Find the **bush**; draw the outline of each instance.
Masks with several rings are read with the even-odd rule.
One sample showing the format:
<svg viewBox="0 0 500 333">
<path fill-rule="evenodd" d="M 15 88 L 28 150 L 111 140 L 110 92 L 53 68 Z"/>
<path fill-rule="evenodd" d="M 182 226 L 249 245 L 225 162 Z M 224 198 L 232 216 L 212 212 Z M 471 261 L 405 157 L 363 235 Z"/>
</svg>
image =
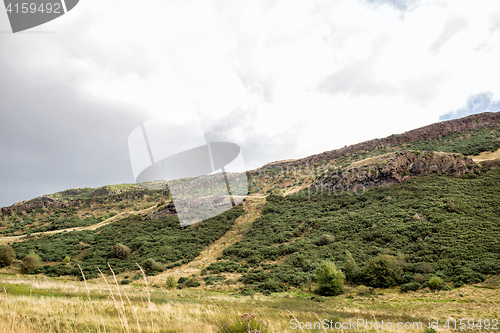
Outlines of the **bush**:
<svg viewBox="0 0 500 333">
<path fill-rule="evenodd" d="M 29 274 L 34 273 L 36 269 L 40 266 L 41 262 L 41 261 L 40 257 L 33 252 L 30 252 L 29 254 L 25 256 L 22 262 L 21 267 L 21 273 L 25 274 Z"/>
<path fill-rule="evenodd" d="M 112 251 L 112 256 L 119 259 L 126 259 L 129 255 L 131 251 L 130 248 L 122 244 L 117 244 L 113 246 Z"/>
<path fill-rule="evenodd" d="M 339 270 L 338 270 L 333 262 L 325 261 L 319 265 L 316 271 L 316 280 L 318 284 L 318 288 L 316 292 L 321 295 L 328 296 L 335 296 L 341 294 L 343 291 L 343 281 L 345 277 L 343 273 Z"/>
<path fill-rule="evenodd" d="M 400 291 L 403 293 L 407 293 L 406 292 L 419 290 L 422 286 L 421 284 L 414 282 L 409 283 L 405 284 L 400 287 Z"/>
<path fill-rule="evenodd" d="M 347 280 L 352 281 L 353 281 L 354 277 L 358 270 L 358 266 L 349 250 L 346 251 L 346 256 L 344 268 Z"/>
<path fill-rule="evenodd" d="M 0 247 L 0 264 L 7 266 L 11 265 L 14 261 L 15 261 L 16 257 L 14 250 L 10 246 L 6 245 Z"/>
<path fill-rule="evenodd" d="M 443 282 L 441 278 L 437 277 L 433 277 L 428 281 L 428 285 L 431 290 L 438 290 L 442 288 Z"/>
<path fill-rule="evenodd" d="M 327 245 L 328 245 L 334 242 L 335 239 L 334 236 L 326 234 L 324 234 L 316 241 L 316 245 L 320 246 Z"/>
<path fill-rule="evenodd" d="M 123 285 L 130 284 L 132 281 L 128 279 L 122 279 L 120 283 Z"/>
<path fill-rule="evenodd" d="M 190 288 L 192 288 L 197 287 L 201 285 L 200 281 L 195 277 L 190 277 L 185 283 L 186 286 Z"/>
<path fill-rule="evenodd" d="M 175 289 L 177 286 L 177 284 L 173 276 L 169 276 L 166 281 L 166 287 L 170 289 Z"/>
<path fill-rule="evenodd" d="M 385 288 L 395 286 L 398 282 L 401 277 L 402 272 L 397 260 L 394 256 L 386 255 L 379 255 L 379 256 L 370 260 L 368 264 L 365 268 L 363 274 L 363 278 L 368 286 L 379 288 Z"/>
<path fill-rule="evenodd" d="M 64 263 L 70 263 L 71 261 L 71 260 L 69 256 L 65 256 L 65 258 L 63 260 Z"/>
<path fill-rule="evenodd" d="M 155 261 L 154 259 L 150 258 L 148 259 L 147 259 L 143 262 L 142 267 L 147 274 L 150 274 L 154 272 L 160 272 L 164 270 L 164 268 L 162 264 Z"/>
<path fill-rule="evenodd" d="M 426 278 L 421 274 L 415 274 L 413 277 L 413 281 L 416 283 L 421 284 L 425 282 L 426 280 Z"/>
</svg>

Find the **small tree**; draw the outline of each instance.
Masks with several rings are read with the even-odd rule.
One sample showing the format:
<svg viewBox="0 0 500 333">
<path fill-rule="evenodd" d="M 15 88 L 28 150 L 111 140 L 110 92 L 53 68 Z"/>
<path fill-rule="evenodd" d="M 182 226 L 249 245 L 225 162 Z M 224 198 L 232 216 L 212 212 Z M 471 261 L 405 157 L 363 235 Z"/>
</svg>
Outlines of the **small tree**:
<svg viewBox="0 0 500 333">
<path fill-rule="evenodd" d="M 328 296 L 335 296 L 341 294 L 343 291 L 343 283 L 345 276 L 341 271 L 337 269 L 334 263 L 329 261 L 323 261 L 319 266 L 316 271 L 316 279 L 318 284 L 318 288 L 316 292 L 321 295 Z"/>
<path fill-rule="evenodd" d="M 396 257 L 388 255 L 379 255 L 378 257 L 371 259 L 367 266 L 364 269 L 363 273 L 363 277 L 367 285 L 372 287 L 381 288 L 385 288 L 390 287 L 396 285 L 401 276 L 402 271 L 399 265 Z"/>
<path fill-rule="evenodd" d="M 170 289 L 175 289 L 177 286 L 177 284 L 173 276 L 169 276 L 166 281 L 166 287 Z"/>
<path fill-rule="evenodd" d="M 352 281 L 355 275 L 358 270 L 358 266 L 352 255 L 350 251 L 346 250 L 346 256 L 345 263 L 344 267 L 347 279 L 350 281 Z"/>
<path fill-rule="evenodd" d="M 113 246 L 112 251 L 112 256 L 119 259 L 125 259 L 127 258 L 131 251 L 128 247 L 122 244 L 117 244 Z"/>
<path fill-rule="evenodd" d="M 0 264 L 2 264 L 6 266 L 10 265 L 15 261 L 16 257 L 14 250 L 10 246 L 6 245 L 4 246 L 0 246 Z"/>
<path fill-rule="evenodd" d="M 30 252 L 29 254 L 25 256 L 22 262 L 21 267 L 21 273 L 26 274 L 30 274 L 34 272 L 40 265 L 41 261 L 40 257 L 33 252 Z"/>
<path fill-rule="evenodd" d="M 334 242 L 335 240 L 334 236 L 328 234 L 324 234 L 316 241 L 316 245 L 321 246 L 328 245 Z"/>
<path fill-rule="evenodd" d="M 428 285 L 431 290 L 437 290 L 441 288 L 443 284 L 443 282 L 441 278 L 437 277 L 433 277 L 428 281 Z"/>
</svg>

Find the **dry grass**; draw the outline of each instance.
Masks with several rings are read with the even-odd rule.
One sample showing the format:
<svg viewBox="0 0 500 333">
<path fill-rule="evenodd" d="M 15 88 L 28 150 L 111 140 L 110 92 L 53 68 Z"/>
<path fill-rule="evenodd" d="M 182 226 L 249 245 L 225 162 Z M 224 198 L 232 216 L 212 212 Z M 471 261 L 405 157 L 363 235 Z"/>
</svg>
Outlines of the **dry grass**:
<svg viewBox="0 0 500 333">
<path fill-rule="evenodd" d="M 341 321 L 361 319 L 392 321 L 421 321 L 425 323 L 430 319 L 444 320 L 450 318 L 498 319 L 500 314 L 500 289 L 491 289 L 468 286 L 446 292 L 442 291 L 434 293 L 423 291 L 401 294 L 395 289 L 379 290 L 377 295 L 357 296 L 355 288 L 347 288 L 345 294 L 334 298 L 325 298 L 323 302 L 311 300 L 312 294 L 300 291 L 265 296 L 258 294 L 252 297 L 226 292 L 213 292 L 196 289 L 169 290 L 165 288 L 146 288 L 136 285 L 118 285 L 112 274 L 104 278 L 83 282 L 58 280 L 35 276 L 0 275 L 0 332 L 24 333 L 61 332 L 215 332 L 226 322 L 235 322 L 242 313 L 256 313 L 258 318 L 268 323 L 271 332 L 297 332 L 290 327 L 290 320 L 294 318 L 302 322 L 336 318 Z M 423 333 L 422 329 L 412 331 Z"/>
<path fill-rule="evenodd" d="M 476 162 L 480 162 L 490 160 L 496 159 L 500 159 L 500 149 L 496 150 L 498 151 L 492 152 L 488 152 L 490 151 L 483 152 L 476 156 L 473 155 L 469 156 L 468 156 Z"/>
</svg>

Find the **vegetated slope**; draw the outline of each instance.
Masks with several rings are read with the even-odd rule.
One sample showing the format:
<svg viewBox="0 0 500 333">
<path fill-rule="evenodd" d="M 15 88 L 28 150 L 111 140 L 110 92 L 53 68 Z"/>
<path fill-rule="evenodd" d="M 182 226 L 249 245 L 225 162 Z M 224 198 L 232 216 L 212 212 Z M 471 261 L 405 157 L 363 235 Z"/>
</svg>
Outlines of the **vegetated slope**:
<svg viewBox="0 0 500 333">
<path fill-rule="evenodd" d="M 186 227 L 181 227 L 179 221 L 175 215 L 152 220 L 149 215 L 143 215 L 131 216 L 94 230 L 77 231 L 73 232 L 48 235 L 41 238 L 34 238 L 24 242 L 11 244 L 18 258 L 22 258 L 32 251 L 39 255 L 44 262 L 54 263 L 43 266 L 35 272 L 44 273 L 50 276 L 67 275 L 82 276 L 76 262 L 69 264 L 61 263 L 66 256 L 77 258 L 87 278 L 97 277 L 98 272 L 96 266 L 102 270 L 107 269 L 107 262 L 111 264 L 116 273 L 120 273 L 126 270 L 138 270 L 136 263 L 142 264 L 147 259 L 153 259 L 161 268 L 153 267 L 149 273 L 166 268 L 170 268 L 187 263 L 199 255 L 201 250 L 208 245 L 213 243 L 234 225 L 236 218 L 242 214 L 243 210 L 241 204 L 226 212 L 198 224 Z M 129 248 L 130 253 L 125 255 L 117 255 L 113 253 L 113 247 L 119 243 Z"/>
<path fill-rule="evenodd" d="M 216 276 L 224 272 L 237 272 L 242 274 L 241 280 L 249 287 L 266 292 L 285 290 L 292 286 L 297 287 L 314 279 L 314 271 L 319 262 L 326 259 L 333 261 L 343 269 L 347 250 L 351 252 L 360 269 L 349 278 L 352 282 L 381 287 L 368 268 L 384 255 L 395 256 L 384 258 L 394 260 L 403 270 L 384 286 L 413 282 L 415 278 L 421 283 L 435 275 L 456 285 L 481 282 L 486 274 L 500 274 L 500 208 L 498 197 L 500 190 L 500 168 L 484 170 L 481 175 L 470 173 L 461 178 L 451 175 L 426 175 L 386 187 L 371 188 L 362 195 L 309 195 L 301 193 L 285 197 L 273 195 L 269 196 L 262 217 L 258 218 L 244 240 L 226 249 L 222 257 L 203 272 L 208 276 Z M 384 274 L 391 275 L 390 266 Z"/>
<path fill-rule="evenodd" d="M 464 155 L 464 156 L 475 155 L 485 151 L 495 151 L 500 148 L 500 112 L 495 113 L 484 113 L 453 120 L 437 123 L 401 134 L 393 135 L 383 139 L 376 139 L 300 159 L 274 162 L 255 170 L 249 171 L 249 192 L 267 194 L 274 192 L 286 192 L 310 185 L 321 174 L 327 169 L 336 167 L 347 168 L 354 162 L 368 158 L 402 150 L 409 150 L 446 152 Z"/>
<path fill-rule="evenodd" d="M 163 189 L 151 189 L 131 184 L 107 186 L 95 189 L 88 188 L 82 189 L 72 189 L 40 197 L 0 209 L 0 234 L 7 235 L 29 235 L 36 233 L 93 225 L 119 213 L 136 211 L 159 204 L 163 204 L 170 199 L 170 191 Z"/>
</svg>

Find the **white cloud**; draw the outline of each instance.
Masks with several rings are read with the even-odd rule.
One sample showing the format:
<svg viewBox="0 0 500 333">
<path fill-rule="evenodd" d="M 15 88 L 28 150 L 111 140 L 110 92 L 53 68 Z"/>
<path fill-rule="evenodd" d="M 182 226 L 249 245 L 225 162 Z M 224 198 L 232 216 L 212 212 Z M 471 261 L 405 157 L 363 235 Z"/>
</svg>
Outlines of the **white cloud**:
<svg viewBox="0 0 500 333">
<path fill-rule="evenodd" d="M 204 105 L 199 112 L 206 132 L 230 138 L 241 144 L 248 167 L 256 167 L 272 160 L 301 157 L 369 139 L 401 132 L 437 121 L 440 116 L 463 106 L 468 97 L 488 90 L 493 101 L 500 97 L 499 75 L 500 34 L 497 23 L 500 11 L 500 2 L 483 0 L 474 2 L 445 0 L 433 1 L 360 0 L 356 1 L 263 1 L 254 2 L 232 1 L 167 1 L 153 0 L 139 4 L 131 0 L 95 2 L 82 1 L 68 14 L 32 31 L 56 31 L 49 34 L 0 34 L 4 62 L 14 68 L 12 76 L 1 75 L 0 81 L 18 80 L 45 87 L 50 83 L 55 91 L 70 87 L 78 97 L 98 105 L 126 106 L 135 112 L 137 124 L 160 114 L 167 114 L 183 103 L 194 102 Z M 8 30 L 5 13 L 0 9 L 0 30 Z M 12 107 L 2 116 L 11 120 L 6 114 L 16 110 Z M 44 125 L 51 128 L 51 121 L 50 116 Z"/>
</svg>

